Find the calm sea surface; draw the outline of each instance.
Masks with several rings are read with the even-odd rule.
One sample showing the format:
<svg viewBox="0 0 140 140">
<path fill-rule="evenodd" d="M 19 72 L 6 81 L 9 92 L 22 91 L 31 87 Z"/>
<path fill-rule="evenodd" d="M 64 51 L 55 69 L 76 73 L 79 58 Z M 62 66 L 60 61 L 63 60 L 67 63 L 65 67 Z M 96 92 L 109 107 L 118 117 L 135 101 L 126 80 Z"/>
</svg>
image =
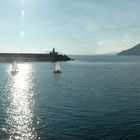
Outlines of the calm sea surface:
<svg viewBox="0 0 140 140">
<path fill-rule="evenodd" d="M 54 67 L 54 63 L 44 62 L 40 62 L 18 63 L 19 73 L 13 77 L 11 74 L 11 63 L 0 63 L 0 140 L 75 140 L 140 140 L 140 57 L 114 56 L 71 56 L 77 60 L 68 62 L 61 62 L 62 74 L 53 74 Z"/>
</svg>

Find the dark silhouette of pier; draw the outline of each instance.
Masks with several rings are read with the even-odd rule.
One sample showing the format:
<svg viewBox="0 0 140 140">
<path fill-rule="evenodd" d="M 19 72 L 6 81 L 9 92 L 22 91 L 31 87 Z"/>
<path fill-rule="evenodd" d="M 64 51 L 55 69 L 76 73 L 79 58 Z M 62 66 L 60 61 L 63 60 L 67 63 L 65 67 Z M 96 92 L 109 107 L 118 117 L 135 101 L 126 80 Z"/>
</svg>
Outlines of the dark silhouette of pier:
<svg viewBox="0 0 140 140">
<path fill-rule="evenodd" d="M 59 53 L 54 51 L 56 50 L 53 48 L 53 51 L 47 54 L 33 53 L 0 53 L 0 61 L 3 62 L 10 62 L 15 60 L 20 61 L 24 61 L 22 62 L 27 61 L 49 61 L 53 62 L 58 61 L 67 61 L 72 60 L 71 58 L 66 55 L 58 54 Z"/>
</svg>

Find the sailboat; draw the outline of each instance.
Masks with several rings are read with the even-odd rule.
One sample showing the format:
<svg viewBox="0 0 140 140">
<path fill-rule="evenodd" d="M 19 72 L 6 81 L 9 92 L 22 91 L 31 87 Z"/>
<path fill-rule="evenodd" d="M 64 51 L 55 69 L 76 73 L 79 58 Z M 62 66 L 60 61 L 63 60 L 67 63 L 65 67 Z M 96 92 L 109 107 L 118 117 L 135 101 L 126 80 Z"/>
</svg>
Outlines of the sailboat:
<svg viewBox="0 0 140 140">
<path fill-rule="evenodd" d="M 16 61 L 15 60 L 12 64 L 12 68 L 11 72 L 12 74 L 16 74 L 18 71 L 18 69 Z"/>
<path fill-rule="evenodd" d="M 60 64 L 58 63 L 59 62 L 55 63 L 55 68 L 54 73 L 62 73 Z"/>
</svg>

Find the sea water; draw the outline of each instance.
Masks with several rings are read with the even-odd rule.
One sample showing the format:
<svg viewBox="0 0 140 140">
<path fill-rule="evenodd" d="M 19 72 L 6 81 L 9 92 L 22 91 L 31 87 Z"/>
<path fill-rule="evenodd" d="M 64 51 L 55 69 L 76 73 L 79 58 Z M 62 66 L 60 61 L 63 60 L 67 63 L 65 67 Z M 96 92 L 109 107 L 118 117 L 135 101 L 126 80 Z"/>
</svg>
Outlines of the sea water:
<svg viewBox="0 0 140 140">
<path fill-rule="evenodd" d="M 11 63 L 0 63 L 0 140 L 52 140 L 50 139 L 59 140 L 131 140 L 140 139 L 140 64 L 140 57 L 129 56 L 72 56 L 76 61 L 62 62 L 61 63 L 62 74 L 54 74 L 54 63 L 46 62 L 34 62 L 18 63 L 19 72 L 15 75 L 11 75 Z"/>
</svg>

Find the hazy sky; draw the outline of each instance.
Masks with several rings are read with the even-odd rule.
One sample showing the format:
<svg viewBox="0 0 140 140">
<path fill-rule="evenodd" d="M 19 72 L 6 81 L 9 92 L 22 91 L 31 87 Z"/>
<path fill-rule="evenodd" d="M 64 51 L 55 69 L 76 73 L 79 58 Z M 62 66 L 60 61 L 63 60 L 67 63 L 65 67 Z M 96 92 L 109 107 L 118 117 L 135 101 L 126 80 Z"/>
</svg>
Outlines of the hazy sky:
<svg viewBox="0 0 140 140">
<path fill-rule="evenodd" d="M 60 52 L 68 54 L 100 54 L 104 53 L 117 52 L 121 50 L 129 48 L 135 45 L 140 42 L 140 0 L 0 0 L 0 52 L 43 52 L 51 50 L 54 47 Z"/>
</svg>

